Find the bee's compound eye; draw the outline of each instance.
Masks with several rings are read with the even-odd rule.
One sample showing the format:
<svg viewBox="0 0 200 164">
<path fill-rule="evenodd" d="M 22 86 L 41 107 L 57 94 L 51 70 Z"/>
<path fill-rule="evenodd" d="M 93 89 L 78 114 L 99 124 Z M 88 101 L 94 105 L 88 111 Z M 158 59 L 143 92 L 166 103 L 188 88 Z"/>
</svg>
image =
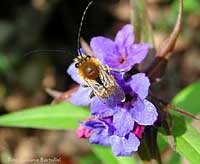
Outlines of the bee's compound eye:
<svg viewBox="0 0 200 164">
<path fill-rule="evenodd" d="M 80 66 L 79 62 L 78 64 L 77 62 L 75 65 L 75 68 L 79 68 Z"/>
</svg>

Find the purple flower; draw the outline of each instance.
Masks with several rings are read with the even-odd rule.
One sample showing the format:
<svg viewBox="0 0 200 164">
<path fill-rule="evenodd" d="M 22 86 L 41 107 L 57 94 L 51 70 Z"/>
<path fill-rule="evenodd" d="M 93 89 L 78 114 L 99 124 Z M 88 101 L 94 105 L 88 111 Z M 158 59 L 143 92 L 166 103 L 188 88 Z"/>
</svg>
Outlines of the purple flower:
<svg viewBox="0 0 200 164">
<path fill-rule="evenodd" d="M 132 120 L 131 116 L 130 116 L 123 112 L 119 113 L 112 117 L 96 120 L 98 119 L 86 121 L 84 124 L 84 126 L 89 129 L 87 130 L 92 130 L 92 134 L 89 138 L 90 143 L 93 144 L 99 144 L 103 146 L 111 146 L 112 148 L 113 154 L 117 156 L 129 156 L 131 155 L 133 151 L 137 151 L 138 148 L 140 143 L 139 139 L 138 139 L 132 131 L 134 126 L 134 120 Z M 128 121 L 125 125 L 124 120 Z M 119 126 L 123 124 L 125 126 Z"/>
<path fill-rule="evenodd" d="M 149 43 L 134 44 L 134 41 L 133 26 L 129 24 L 123 27 L 117 34 L 115 40 L 115 42 L 109 39 L 110 38 L 100 37 L 96 37 L 92 38 L 90 45 L 93 51 L 93 55 L 100 60 L 103 64 L 107 65 L 112 68 L 122 69 L 127 71 L 132 68 L 133 64 L 139 63 L 146 57 L 149 47 Z M 72 94 L 72 96 L 70 100 L 70 102 L 76 105 L 83 106 L 88 106 L 91 102 L 92 101 L 88 98 L 93 89 L 88 88 L 80 87 L 77 93 Z M 84 84 L 84 83 L 80 78 L 75 67 L 75 63 L 72 63 L 68 69 L 67 72 L 72 78 L 73 80 L 82 85 Z M 112 106 L 116 103 L 114 99 L 121 99 L 119 98 L 114 97 L 109 100 L 110 101 L 110 106 Z M 122 77 L 124 77 L 120 74 L 118 74 L 114 73 L 115 78 Z"/>
<path fill-rule="evenodd" d="M 130 78 L 128 82 L 121 80 L 120 85 L 124 89 L 125 93 L 130 95 L 131 98 L 127 100 L 123 103 L 114 108 L 109 107 L 97 98 L 94 98 L 90 105 L 92 115 L 102 118 L 108 117 L 112 118 L 112 122 L 103 126 L 99 126 L 104 130 L 99 130 L 98 133 L 96 132 L 93 133 L 90 138 L 90 143 L 94 143 L 99 144 L 104 146 L 111 145 L 113 153 L 117 156 L 131 156 L 132 152 L 137 151 L 140 144 L 140 139 L 144 130 L 144 126 L 149 125 L 153 125 L 156 120 L 158 115 L 157 111 L 155 107 L 152 103 L 145 99 L 147 97 L 150 84 L 149 79 L 143 73 L 139 73 L 134 75 Z M 109 131 L 109 127 L 112 127 L 113 130 L 112 133 L 108 133 Z M 102 142 L 106 140 L 106 144 Z"/>
<path fill-rule="evenodd" d="M 116 129 L 114 133 L 115 134 L 110 137 L 110 141 L 113 153 L 114 154 L 117 156 L 129 156 L 131 155 L 133 151 L 137 151 L 140 144 L 140 142 L 139 140 L 132 132 L 134 125 L 134 120 L 130 114 L 130 113 L 127 112 L 126 109 L 120 109 L 113 117 L 113 124 Z"/>
<path fill-rule="evenodd" d="M 81 124 L 77 132 L 77 135 L 82 138 L 89 138 L 89 142 L 92 144 L 98 144 L 104 146 L 111 146 L 113 153 L 117 156 L 130 156 L 133 152 L 138 150 L 145 126 L 154 124 L 157 119 L 158 114 L 154 105 L 146 99 L 149 90 L 150 82 L 147 76 L 143 73 L 138 73 L 131 76 L 126 82 L 123 78 L 123 74 L 117 73 L 112 74 L 116 80 L 116 81 L 119 86 L 119 90 L 115 90 L 116 92 L 106 100 L 109 103 L 105 103 L 103 100 L 96 96 L 90 99 L 91 88 L 85 88 L 81 86 L 85 84 L 80 78 L 76 70 L 74 62 L 72 63 L 66 72 L 71 75 L 72 79 L 81 85 L 77 91 L 70 97 L 70 102 L 76 105 L 85 106 L 91 105 L 90 107 L 92 118 L 87 120 Z M 146 43 L 140 44 L 134 44 L 133 25 L 125 25 L 117 34 L 114 41 L 104 37 L 96 37 L 92 39 L 90 45 L 93 51 L 93 55 L 100 60 L 102 64 L 107 65 L 112 68 L 128 71 L 132 68 L 133 65 L 141 62 L 146 56 L 150 45 Z M 125 93 L 126 97 L 125 101 L 120 101 L 117 97 L 121 92 Z M 114 103 L 117 99 L 118 103 Z"/>
<path fill-rule="evenodd" d="M 110 139 L 109 137 L 113 134 L 114 128 L 111 123 L 106 122 L 106 120 L 89 120 L 84 123 L 84 126 L 89 129 L 93 132 L 89 139 L 90 144 L 99 144 L 103 146 L 109 146 L 110 144 Z"/>
<path fill-rule="evenodd" d="M 134 44 L 134 41 L 133 26 L 129 24 L 123 27 L 117 34 L 114 41 L 108 38 L 100 36 L 92 38 L 90 44 L 91 47 L 93 51 L 93 55 L 97 58 L 101 60 L 103 64 L 107 64 L 109 67 L 127 71 L 131 69 L 133 65 L 141 62 L 146 56 L 148 52 L 149 48 L 149 44 L 147 43 Z"/>
<path fill-rule="evenodd" d="M 112 147 L 112 151 L 114 155 L 119 156 L 131 156 L 132 152 L 133 152 L 137 151 L 140 144 L 140 142 L 138 138 L 132 133 L 130 133 L 125 137 L 121 137 L 114 135 L 110 137 Z"/>
<path fill-rule="evenodd" d="M 130 114 L 134 121 L 141 125 L 153 125 L 153 124 L 157 119 L 157 111 L 155 107 L 152 103 L 145 99 L 148 94 L 148 91 L 150 83 L 148 78 L 143 73 L 139 73 L 137 74 L 132 76 L 132 77 L 128 82 L 122 81 L 124 82 L 121 81 L 120 85 L 124 87 L 123 88 L 126 94 L 130 94 L 131 98 L 130 100 L 127 100 L 119 106 L 115 108 L 110 108 L 104 104 L 97 98 L 93 100 L 90 107 L 91 111 L 91 114 L 100 117 L 104 117 L 111 116 L 123 109 L 123 108 L 127 110 L 125 111 Z"/>
</svg>

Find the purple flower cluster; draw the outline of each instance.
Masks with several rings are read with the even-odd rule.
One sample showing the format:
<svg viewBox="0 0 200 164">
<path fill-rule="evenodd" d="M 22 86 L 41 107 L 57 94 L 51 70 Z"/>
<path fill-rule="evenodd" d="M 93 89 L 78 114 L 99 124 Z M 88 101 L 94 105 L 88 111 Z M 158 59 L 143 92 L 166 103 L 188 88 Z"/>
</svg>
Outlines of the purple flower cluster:
<svg viewBox="0 0 200 164">
<path fill-rule="evenodd" d="M 86 106 L 90 105 L 91 117 L 82 123 L 81 124 L 77 131 L 77 136 L 81 138 L 89 138 L 89 142 L 92 144 L 97 144 L 105 146 L 111 146 L 114 155 L 119 156 L 130 156 L 132 152 L 137 151 L 140 144 L 140 140 L 143 132 L 146 125 L 153 125 L 157 118 L 158 114 L 154 105 L 146 99 L 150 84 L 148 77 L 143 73 L 138 73 L 131 76 L 126 82 L 123 78 L 123 73 L 112 73 L 119 85 L 123 90 L 126 96 L 126 101 L 119 103 L 116 107 L 111 107 L 104 103 L 96 96 L 91 99 L 90 100 L 89 95 L 92 90 L 91 88 L 85 88 L 81 86 L 84 82 L 78 77 L 74 62 L 68 69 L 68 73 L 76 82 L 80 84 L 78 91 L 73 94 L 70 100 L 74 105 Z M 134 44 L 133 25 L 125 25 L 117 34 L 114 41 L 104 37 L 93 37 L 90 44 L 94 56 L 101 61 L 102 65 L 108 65 L 110 68 L 128 71 L 136 64 L 141 62 L 146 56 L 150 45 L 145 43 Z"/>
</svg>

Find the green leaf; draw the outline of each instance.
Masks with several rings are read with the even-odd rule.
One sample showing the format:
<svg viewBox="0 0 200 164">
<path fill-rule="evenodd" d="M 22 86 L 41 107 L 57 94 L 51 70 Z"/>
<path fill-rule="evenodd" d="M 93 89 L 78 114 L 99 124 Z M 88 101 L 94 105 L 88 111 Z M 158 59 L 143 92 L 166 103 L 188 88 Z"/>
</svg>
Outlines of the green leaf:
<svg viewBox="0 0 200 164">
<path fill-rule="evenodd" d="M 187 13 L 198 13 L 199 15 L 200 2 L 197 0 L 184 0 L 184 12 Z M 176 11 L 177 7 L 179 2 L 177 1 L 175 1 L 173 5 L 173 10 Z"/>
<path fill-rule="evenodd" d="M 3 71 L 1 72 L 5 71 L 6 71 L 6 70 L 10 65 L 8 57 L 5 56 L 0 53 L 0 71 Z"/>
<path fill-rule="evenodd" d="M 200 160 L 200 133 L 188 123 L 186 123 L 185 118 L 185 117 L 178 115 L 180 116 L 174 116 L 174 125 L 172 129 L 172 133 L 175 137 L 176 141 L 176 151 L 182 155 L 193 164 L 198 164 Z M 200 103 L 199 99 L 200 95 L 200 82 L 196 82 L 179 93 L 173 100 L 173 104 L 187 110 L 187 111 L 192 113 L 195 114 L 199 111 L 200 107 Z M 167 140 L 166 136 L 165 138 L 164 136 L 165 140 Z"/>
<path fill-rule="evenodd" d="M 0 126 L 11 127 L 35 128 L 44 129 L 73 129 L 77 127 L 78 125 L 77 121 L 79 120 L 83 120 L 89 116 L 89 110 L 85 109 L 84 108 L 75 106 L 69 103 L 59 103 L 61 104 L 52 105 L 48 105 L 32 108 L 17 112 L 4 115 L 0 117 Z"/>
<path fill-rule="evenodd" d="M 180 159 L 180 155 L 178 153 L 174 152 L 171 156 L 170 160 L 166 163 L 169 164 L 180 164 L 181 163 Z"/>
<path fill-rule="evenodd" d="M 200 81 L 197 82 L 193 84 L 188 87 L 187 87 L 177 94 L 175 98 L 173 99 L 172 103 L 176 105 L 176 106 L 181 108 L 191 113 L 196 114 L 199 112 L 200 112 Z"/>
<path fill-rule="evenodd" d="M 200 15 L 199 9 L 200 7 L 200 1 L 198 0 L 184 0 L 184 13 L 183 22 L 186 23 L 188 19 L 188 16 L 192 14 L 195 15 L 193 14 L 197 15 Z M 176 0 L 176 2 L 175 0 L 172 6 L 172 10 L 170 14 L 168 16 L 167 14 L 166 20 L 169 20 L 169 24 L 175 24 L 177 15 L 178 15 L 178 10 L 177 10 L 179 5 L 179 1 Z"/>
<path fill-rule="evenodd" d="M 110 147 L 105 147 L 97 145 L 92 145 L 92 149 L 96 156 L 103 161 L 104 164 L 133 164 L 137 162 L 135 160 L 134 157 L 117 157 L 113 155 Z"/>
<path fill-rule="evenodd" d="M 79 162 L 81 164 L 101 164 L 101 161 L 93 154 L 87 154 L 89 155 L 85 155 L 81 156 L 81 158 Z"/>
<path fill-rule="evenodd" d="M 195 163 L 199 163 L 200 159 L 200 133 L 194 128 L 187 123 L 185 123 L 183 119 L 180 117 L 175 117 L 174 120 L 174 126 L 172 130 L 173 135 L 175 136 L 176 142 L 176 148 L 177 152 L 178 152 L 185 157 L 191 162 L 195 164 Z"/>
<path fill-rule="evenodd" d="M 118 164 L 117 160 L 112 153 L 110 148 L 109 147 L 105 147 L 97 145 L 92 145 L 92 149 L 95 155 L 102 161 L 103 161 L 104 164 L 112 164 L 110 163 L 114 164 Z"/>
<path fill-rule="evenodd" d="M 169 145 L 167 141 L 163 139 L 163 135 L 160 133 L 158 133 L 157 142 L 159 149 L 162 153 L 162 151 L 165 151 L 166 147 L 167 149 Z"/>
</svg>

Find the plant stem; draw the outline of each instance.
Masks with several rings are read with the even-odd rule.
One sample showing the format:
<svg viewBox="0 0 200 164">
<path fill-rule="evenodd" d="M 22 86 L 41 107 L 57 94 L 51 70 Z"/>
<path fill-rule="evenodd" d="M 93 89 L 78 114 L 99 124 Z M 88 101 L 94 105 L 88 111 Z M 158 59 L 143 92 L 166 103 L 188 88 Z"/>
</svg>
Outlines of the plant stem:
<svg viewBox="0 0 200 164">
<path fill-rule="evenodd" d="M 131 22 L 134 26 L 134 29 L 135 43 L 146 42 L 150 43 L 153 48 L 154 46 L 154 42 L 151 25 L 149 21 L 147 11 L 146 4 L 145 0 L 130 0 L 130 3 L 132 7 Z"/>
</svg>

